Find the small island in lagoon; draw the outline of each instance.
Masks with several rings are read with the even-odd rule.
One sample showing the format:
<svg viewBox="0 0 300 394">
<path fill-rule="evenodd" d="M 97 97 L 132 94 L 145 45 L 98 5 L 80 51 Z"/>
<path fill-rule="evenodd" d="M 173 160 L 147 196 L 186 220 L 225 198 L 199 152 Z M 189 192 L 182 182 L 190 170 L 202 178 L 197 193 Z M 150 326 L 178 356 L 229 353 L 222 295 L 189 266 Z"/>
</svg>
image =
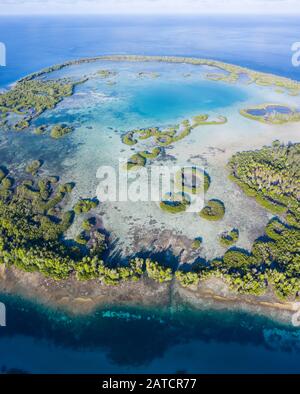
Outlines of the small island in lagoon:
<svg viewBox="0 0 300 394">
<path fill-rule="evenodd" d="M 255 120 L 265 123 L 274 124 L 281 124 L 291 122 L 300 122 L 300 109 L 296 108 L 292 108 L 286 105 L 272 104 L 264 104 L 254 107 L 240 110 L 241 115 L 249 118 Z"/>
<path fill-rule="evenodd" d="M 298 116 L 300 83 L 289 79 L 211 60 L 169 57 L 123 56 L 101 56 L 94 58 L 67 62 L 24 77 L 0 96 L 1 128 L 2 132 L 0 186 L 0 240 L 1 290 L 19 293 L 76 312 L 88 312 L 100 305 L 117 303 L 149 305 L 167 305 L 171 288 L 177 301 L 196 305 L 208 298 L 216 304 L 232 303 L 253 310 L 258 307 L 292 313 L 300 291 L 299 246 L 300 239 L 299 170 Z M 205 205 L 201 211 L 192 213 L 187 211 L 192 196 L 201 191 L 189 184 L 193 176 L 178 174 L 177 182 L 183 183 L 185 195 L 168 192 L 158 204 L 150 202 L 103 202 L 96 198 L 97 168 L 102 165 L 117 166 L 121 155 L 128 161 L 123 171 L 135 172 L 152 164 L 172 164 L 193 169 L 205 168 L 202 189 L 205 195 Z M 271 90 L 279 103 L 251 106 L 251 102 L 264 103 Z M 179 101 L 193 90 L 196 94 L 191 103 Z M 155 256 L 170 251 L 177 264 L 171 263 L 167 255 L 163 259 Z M 175 85 L 176 91 L 164 96 Z M 118 262 L 112 257 L 116 254 L 121 257 Z"/>
</svg>

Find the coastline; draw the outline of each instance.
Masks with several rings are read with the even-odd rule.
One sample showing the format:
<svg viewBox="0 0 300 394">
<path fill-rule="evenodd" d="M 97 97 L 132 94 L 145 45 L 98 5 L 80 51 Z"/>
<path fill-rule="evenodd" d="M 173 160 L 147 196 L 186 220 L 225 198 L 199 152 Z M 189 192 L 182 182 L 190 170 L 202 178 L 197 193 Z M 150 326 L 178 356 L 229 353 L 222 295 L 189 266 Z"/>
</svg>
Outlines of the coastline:
<svg viewBox="0 0 300 394">
<path fill-rule="evenodd" d="M 189 57 L 171 56 L 122 55 L 101 55 L 89 58 L 83 58 L 76 60 L 70 60 L 63 63 L 54 65 L 36 72 L 30 74 L 16 81 L 15 83 L 27 81 L 61 69 L 69 66 L 100 61 L 113 61 L 146 62 L 186 63 L 186 64 L 215 67 L 227 72 L 233 77 L 233 82 L 237 81 L 241 75 L 245 75 L 249 77 L 248 84 L 256 83 L 262 86 L 275 85 L 279 87 L 294 90 L 296 90 L 296 96 L 300 91 L 300 81 L 293 80 L 289 78 L 269 73 L 261 72 L 229 63 L 209 59 Z"/>
<path fill-rule="evenodd" d="M 227 285 L 221 280 L 217 278 L 211 278 L 200 282 L 197 287 L 183 287 L 176 281 L 165 283 L 158 283 L 144 276 L 139 282 L 123 282 L 117 286 L 102 285 L 99 280 L 79 281 L 72 277 L 66 280 L 58 281 L 45 277 L 41 274 L 24 272 L 13 267 L 8 268 L 1 264 L 0 269 L 0 292 L 9 296 L 19 296 L 27 300 L 54 310 L 59 310 L 72 316 L 87 316 L 102 308 L 117 306 L 132 307 L 156 308 L 161 309 L 170 308 L 174 311 L 185 306 L 195 310 L 240 311 L 266 317 L 276 321 L 290 325 L 292 324 L 292 315 L 298 310 L 297 305 L 293 302 L 279 300 L 270 290 L 264 296 L 243 295 L 229 291 Z"/>
<path fill-rule="evenodd" d="M 19 294 L 31 299 L 36 299 L 40 302 L 51 307 L 63 309 L 73 314 L 86 314 L 91 312 L 96 308 L 110 304 L 134 305 L 164 307 L 176 305 L 176 303 L 186 303 L 199 308 L 206 307 L 236 309 L 240 308 L 250 311 L 275 316 L 280 319 L 288 321 L 295 310 L 294 303 L 278 301 L 275 296 L 269 293 L 263 296 L 245 296 L 228 291 L 224 283 L 217 279 L 211 279 L 200 284 L 197 289 L 189 289 L 181 287 L 177 282 L 159 284 L 148 278 L 143 278 L 139 283 L 129 282 L 124 282 L 116 286 L 106 286 L 97 281 L 78 282 L 74 277 L 58 282 L 38 274 L 31 274 L 12 268 L 0 267 L 0 289 L 5 292 Z M 72 65 L 100 60 L 117 61 L 157 61 L 175 63 L 186 63 L 198 65 L 207 65 L 218 67 L 231 73 L 247 73 L 253 83 L 257 82 L 256 78 L 269 78 L 270 84 L 283 84 L 288 90 L 293 86 L 300 90 L 300 83 L 287 78 L 264 73 L 257 72 L 225 63 L 210 60 L 178 57 L 130 56 L 114 55 L 116 56 L 102 56 L 94 58 L 68 62 L 46 69 L 23 78 L 19 82 L 49 73 L 61 68 Z"/>
</svg>

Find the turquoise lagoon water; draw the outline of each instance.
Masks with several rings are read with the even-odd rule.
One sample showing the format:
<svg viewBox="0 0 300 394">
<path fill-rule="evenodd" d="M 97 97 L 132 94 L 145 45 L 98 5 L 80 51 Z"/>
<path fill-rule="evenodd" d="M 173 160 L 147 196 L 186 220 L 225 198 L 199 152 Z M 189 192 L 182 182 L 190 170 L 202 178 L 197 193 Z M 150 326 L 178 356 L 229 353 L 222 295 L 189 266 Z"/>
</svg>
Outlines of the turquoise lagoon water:
<svg viewBox="0 0 300 394">
<path fill-rule="evenodd" d="M 68 67 L 50 74 L 46 78 L 56 78 L 71 77 L 79 80 L 84 75 L 93 75 L 97 70 L 109 69 L 117 72 L 116 76 L 108 79 L 96 77 L 83 84 L 76 87 L 74 96 L 66 99 L 53 110 L 46 112 L 35 121 L 34 125 L 62 123 L 66 122 L 75 126 L 76 132 L 64 138 L 64 143 L 52 139 L 48 136 L 36 136 L 29 133 L 20 133 L 13 135 L 0 135 L 0 149 L 2 163 L 9 166 L 21 166 L 33 157 L 39 157 L 45 161 L 47 170 L 63 174 L 63 161 L 71 159 L 73 168 L 70 176 L 79 174 L 89 178 L 91 183 L 95 180 L 96 169 L 101 165 L 117 164 L 120 153 L 126 146 L 120 143 L 122 133 L 135 128 L 173 125 L 187 118 L 203 113 L 208 113 L 213 116 L 224 114 L 224 110 L 237 104 L 243 103 L 250 97 L 245 87 L 228 85 L 221 83 L 205 80 L 204 75 L 208 70 L 193 66 L 181 64 L 111 62 L 98 61 L 94 63 Z M 89 174 L 84 174 L 86 163 L 90 166 Z M 157 73 L 158 77 L 152 78 L 149 73 Z M 146 73 L 144 77 L 138 77 L 140 72 Z"/>
<path fill-rule="evenodd" d="M 299 372 L 300 358 L 299 331 L 289 325 L 283 325 L 269 319 L 244 313 L 207 310 L 195 311 L 187 308 L 158 310 L 135 308 L 109 307 L 84 317 L 75 318 L 58 311 L 47 309 L 13 296 L 0 295 L 0 301 L 5 303 L 7 308 L 7 327 L 0 327 L 0 369 L 18 369 L 27 372 L 69 372 L 73 373 L 90 372 L 204 372 Z M 0 17 L 0 40 L 6 43 L 8 51 L 8 67 L 0 69 L 0 88 L 33 71 L 70 59 L 115 53 L 166 55 L 180 55 L 213 58 L 299 79 L 299 70 L 292 67 L 290 59 L 290 46 L 300 38 L 300 28 L 298 19 L 230 18 L 124 18 L 6 18 Z M 33 156 L 45 159 L 45 170 L 54 174 L 67 172 L 75 177 L 89 167 L 93 177 L 99 164 L 114 157 L 116 150 L 124 148 L 120 141 L 120 134 L 129 128 L 148 126 L 153 123 L 164 125 L 201 112 L 220 114 L 251 99 L 251 94 L 242 88 L 206 81 L 191 67 L 178 65 L 172 73 L 167 65 L 156 66 L 164 76 L 156 79 L 138 78 L 131 73 L 134 68 L 146 71 L 156 65 L 124 65 L 116 85 L 108 85 L 103 81 L 78 87 L 75 96 L 64 101 L 56 110 L 39 120 L 50 124 L 59 121 L 75 123 L 76 131 L 62 142 L 50 140 L 47 136 L 34 136 L 29 133 L 9 134 L 0 133 L 0 163 L 8 165 L 18 172 Z M 99 95 L 83 95 L 92 89 Z M 193 75 L 189 79 L 182 76 L 189 72 Z"/>
</svg>

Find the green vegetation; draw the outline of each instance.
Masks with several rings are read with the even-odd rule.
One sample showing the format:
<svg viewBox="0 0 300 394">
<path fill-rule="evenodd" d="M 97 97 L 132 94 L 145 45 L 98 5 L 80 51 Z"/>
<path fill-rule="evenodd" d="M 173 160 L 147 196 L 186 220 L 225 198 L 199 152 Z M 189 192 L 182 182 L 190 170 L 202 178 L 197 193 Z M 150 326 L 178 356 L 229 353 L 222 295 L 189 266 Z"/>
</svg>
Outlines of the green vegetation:
<svg viewBox="0 0 300 394">
<path fill-rule="evenodd" d="M 229 247 L 236 243 L 237 242 L 239 237 L 239 233 L 238 229 L 232 229 L 231 231 L 222 233 L 220 237 L 220 244 L 225 247 Z"/>
<path fill-rule="evenodd" d="M 55 177 L 50 177 L 57 182 L 51 184 L 48 178 L 29 179 L 24 180 L 19 186 L 15 186 L 13 192 L 4 196 L 0 192 L 0 263 L 9 266 L 14 266 L 29 272 L 37 271 L 56 280 L 68 278 L 74 272 L 78 280 L 98 279 L 107 284 L 113 285 L 125 280 L 139 280 L 147 272 L 152 279 L 161 283 L 172 279 L 172 272 L 169 268 L 165 268 L 150 260 L 137 259 L 131 260 L 128 266 L 114 268 L 110 268 L 104 265 L 101 256 L 106 247 L 105 236 L 96 229 L 89 237 L 84 231 L 75 240 L 81 247 L 71 246 L 64 242 L 64 233 L 72 223 L 74 215 L 73 211 L 63 212 L 57 205 L 63 203 L 65 192 L 72 190 L 71 184 L 60 185 Z M 91 200 L 81 200 L 78 205 L 80 213 L 85 212 L 97 204 Z M 93 217 L 85 221 L 95 226 L 96 222 Z M 7 171 L 2 170 L 5 176 L 2 180 L 7 179 Z M 52 214 L 45 212 L 48 208 L 52 210 Z M 56 190 L 52 189 L 52 184 L 56 184 Z"/>
<path fill-rule="evenodd" d="M 209 188 L 211 180 L 208 174 L 204 171 L 194 166 L 184 167 L 179 171 L 175 174 L 175 183 L 176 187 L 186 193 L 190 193 L 195 194 L 202 192 L 206 192 Z"/>
<path fill-rule="evenodd" d="M 268 147 L 266 146 L 260 150 L 238 153 L 232 157 L 229 163 L 230 179 L 237 183 L 247 195 L 256 199 L 258 203 L 276 215 L 284 216 L 290 225 L 296 225 L 300 219 L 299 196 L 300 172 L 299 173 L 300 157 L 300 143 L 284 145 L 278 141 L 274 141 L 273 145 Z"/>
<path fill-rule="evenodd" d="M 87 244 L 89 240 L 89 238 L 85 232 L 84 231 L 80 233 L 75 239 L 76 242 L 81 245 L 87 245 Z"/>
<path fill-rule="evenodd" d="M 105 78 L 107 78 L 112 77 L 117 75 L 117 72 L 109 70 L 101 70 L 97 71 L 97 73 L 100 77 Z"/>
<path fill-rule="evenodd" d="M 57 206 L 63 207 L 64 195 L 72 190 L 73 184 L 60 185 L 56 177 L 47 177 L 35 180 L 29 179 L 11 185 L 11 190 L 3 192 L 2 186 L 0 196 L 0 262 L 8 266 L 13 265 L 27 271 L 37 271 L 57 279 L 64 279 L 75 273 L 77 280 L 97 279 L 108 285 L 115 285 L 122 281 L 137 281 L 145 275 L 159 283 L 172 281 L 174 275 L 171 269 L 151 260 L 137 259 L 130 261 L 128 265 L 111 268 L 105 265 L 100 256 L 106 248 L 105 236 L 94 227 L 97 222 L 93 219 L 86 219 L 83 226 L 85 230 L 75 240 L 80 246 L 72 246 L 64 242 L 64 232 L 72 225 L 74 211 L 65 212 Z M 299 190 L 297 186 L 299 182 L 299 144 L 290 144 L 285 146 L 275 142 L 272 147 L 265 147 L 259 151 L 241 153 L 234 156 L 229 164 L 233 178 L 240 174 L 239 185 L 245 184 L 252 190 L 261 190 L 263 198 L 269 198 L 270 192 L 282 197 L 281 204 L 285 203 L 287 213 L 284 217 L 289 223 L 276 218 L 272 219 L 266 227 L 264 236 L 255 241 L 250 251 L 232 248 L 227 251 L 222 258 L 191 267 L 190 271 L 176 270 L 175 277 L 183 287 L 196 287 L 198 283 L 212 277 L 219 277 L 228 284 L 231 290 L 243 294 L 261 295 L 270 287 L 280 299 L 298 299 L 300 292 L 300 263 Z M 98 204 L 92 200 L 79 200 L 76 211 L 79 213 L 86 212 Z M 238 230 L 233 230 L 223 237 L 227 247 L 238 239 Z M 2 181 L 8 178 L 8 171 L 1 167 Z M 200 239 L 195 239 L 192 246 L 196 249 L 201 246 Z M 223 205 L 219 202 L 218 214 L 224 210 Z M 253 178 L 252 170 L 257 175 Z M 264 183 L 268 175 L 268 183 Z M 245 183 L 251 179 L 251 184 Z"/>
<path fill-rule="evenodd" d="M 137 142 L 138 141 L 133 138 L 134 136 L 134 132 L 131 131 L 131 132 L 126 133 L 122 138 L 122 142 L 127 145 L 131 146 L 136 144 Z"/>
<path fill-rule="evenodd" d="M 30 175 L 35 175 L 38 171 L 42 165 L 44 163 L 40 160 L 35 160 L 33 161 L 27 165 L 25 170 L 26 172 L 32 174 Z"/>
<path fill-rule="evenodd" d="M 239 74 L 233 71 L 232 72 L 224 74 L 222 73 L 208 73 L 206 76 L 207 79 L 214 81 L 221 81 L 229 83 L 235 83 L 237 82 L 239 78 Z"/>
<path fill-rule="evenodd" d="M 87 231 L 89 231 L 93 228 L 95 224 L 95 219 L 93 218 L 89 218 L 91 219 L 85 219 L 82 223 L 82 228 Z"/>
<path fill-rule="evenodd" d="M 68 80 L 42 80 L 30 78 L 28 77 L 16 83 L 12 89 L 0 95 L 0 116 L 5 119 L 2 123 L 2 127 L 18 131 L 26 129 L 30 126 L 32 120 L 41 115 L 44 111 L 52 109 L 64 98 L 72 95 L 75 85 L 83 81 L 71 82 Z M 39 127 L 38 132 L 43 131 Z"/>
<path fill-rule="evenodd" d="M 100 60 L 138 62 L 158 62 L 191 64 L 197 66 L 209 66 L 223 72 L 222 74 L 218 73 L 210 73 L 207 77 L 214 80 L 223 80 L 224 82 L 235 83 L 242 77 L 248 80 L 244 83 L 251 84 L 256 84 L 260 86 L 268 86 L 282 89 L 290 95 L 300 95 L 300 82 L 284 77 L 251 70 L 247 68 L 210 59 L 205 59 L 185 57 L 163 56 L 126 55 L 103 55 L 95 57 L 68 61 L 62 64 L 55 65 L 29 75 L 21 79 L 19 83 L 27 82 L 68 66 L 94 62 Z"/>
<path fill-rule="evenodd" d="M 16 131 L 21 131 L 29 127 L 30 125 L 29 121 L 25 119 L 23 119 L 17 122 L 13 125 L 13 129 Z"/>
<path fill-rule="evenodd" d="M 174 141 L 174 137 L 166 133 L 161 132 L 160 134 L 155 137 L 155 141 L 159 146 L 164 147 L 171 145 Z"/>
<path fill-rule="evenodd" d="M 180 141 L 187 137 L 195 127 L 202 125 L 210 125 L 223 124 L 227 122 L 226 118 L 221 116 L 215 121 L 208 121 L 208 115 L 199 115 L 193 118 L 193 124 L 191 125 L 190 121 L 186 119 L 177 125 L 163 129 L 156 127 L 131 130 L 122 136 L 122 142 L 129 146 L 135 145 L 142 141 L 147 140 L 152 138 L 153 143 L 158 146 L 154 146 L 151 151 L 141 151 L 137 152 L 130 157 L 126 166 L 127 171 L 135 170 L 147 165 L 147 160 L 156 159 L 162 151 L 162 149 Z M 210 180 L 205 174 L 205 188 L 208 189 Z"/>
<path fill-rule="evenodd" d="M 104 234 L 100 232 L 101 231 L 97 229 L 92 232 L 92 234 L 90 231 L 91 236 L 90 245 L 90 254 L 93 256 L 97 256 L 102 255 L 102 254 L 107 248 L 107 246 L 106 239 Z M 93 223 L 93 227 L 96 223 L 96 220 L 94 224 L 94 220 L 90 218 L 91 223 L 91 219 Z"/>
<path fill-rule="evenodd" d="M 67 212 L 61 213 L 51 216 L 40 211 L 40 205 L 46 203 L 45 199 L 50 198 L 50 194 L 46 196 L 42 194 L 45 189 L 46 181 L 40 180 L 36 183 L 30 180 L 14 188 L 13 192 L 6 196 L 0 195 L 0 263 L 4 263 L 7 265 L 14 265 L 27 271 L 38 271 L 46 275 L 49 275 L 57 279 L 67 278 L 71 270 L 71 257 L 75 251 L 66 247 L 61 241 L 62 234 L 71 225 L 72 219 L 72 213 Z M 24 193 L 29 190 L 32 193 Z"/>
<path fill-rule="evenodd" d="M 138 154 L 134 154 L 128 159 L 126 167 L 127 171 L 135 170 L 145 166 L 146 163 L 146 159 L 144 157 L 137 153 Z"/>
<path fill-rule="evenodd" d="M 219 115 L 218 120 L 210 121 L 208 120 L 209 116 L 210 115 L 198 115 L 193 118 L 193 127 L 197 127 L 203 125 L 215 125 L 224 124 L 228 122 L 228 119 L 224 116 L 220 116 Z"/>
<path fill-rule="evenodd" d="M 91 209 L 93 209 L 97 207 L 99 203 L 97 200 L 93 199 L 81 199 L 75 204 L 74 208 L 74 212 L 79 215 L 80 214 L 84 213 L 88 213 Z"/>
<path fill-rule="evenodd" d="M 248 108 L 240 110 L 241 115 L 250 119 L 269 124 L 282 124 L 290 122 L 300 122 L 300 113 L 298 109 L 290 107 L 286 105 L 268 104 L 263 104 L 252 108 Z M 255 114 L 255 111 L 262 113 L 260 114 Z M 287 111 L 282 112 L 282 109 L 284 109 Z M 270 107 L 272 109 L 269 111 Z"/>
<path fill-rule="evenodd" d="M 52 127 L 50 134 L 51 137 L 55 139 L 59 139 L 63 137 L 63 136 L 72 132 L 73 130 L 73 128 L 68 126 L 64 124 L 60 124 Z"/>
<path fill-rule="evenodd" d="M 202 218 L 212 221 L 216 221 L 221 220 L 224 216 L 225 212 L 225 208 L 224 204 L 220 200 L 214 199 L 208 201 L 206 205 L 201 211 L 199 214 Z"/>
<path fill-rule="evenodd" d="M 179 283 L 184 287 L 191 287 L 198 286 L 200 279 L 199 273 L 195 272 L 187 271 L 177 270 L 175 274 L 175 276 Z"/>
<path fill-rule="evenodd" d="M 38 135 L 42 135 L 45 134 L 46 130 L 47 132 L 47 127 L 46 125 L 42 125 L 37 127 L 34 129 L 34 134 Z"/>
<path fill-rule="evenodd" d="M 138 139 L 140 140 L 144 140 L 149 139 L 149 138 L 158 136 L 160 133 L 160 132 L 159 128 L 155 127 L 151 128 L 133 130 L 133 132 L 138 134 Z"/>
<path fill-rule="evenodd" d="M 300 288 L 300 234 L 299 229 L 293 228 L 281 222 L 276 218 L 267 225 L 265 237 L 255 241 L 250 252 L 234 248 L 227 251 L 224 255 L 222 259 L 211 261 L 208 266 L 204 265 L 187 272 L 181 271 L 176 271 L 176 278 L 184 287 L 197 286 L 199 281 L 204 281 L 212 277 L 218 277 L 224 280 L 229 286 L 231 290 L 243 294 L 262 295 L 269 287 L 274 290 L 278 297 L 284 299 L 298 299 Z"/>
<path fill-rule="evenodd" d="M 153 159 L 158 157 L 161 152 L 161 148 L 159 147 L 154 148 L 151 152 L 146 151 L 140 152 L 139 151 L 139 155 L 140 155 L 145 158 L 148 159 Z"/>
<path fill-rule="evenodd" d="M 157 127 L 150 128 L 146 129 L 139 129 L 130 131 L 122 137 L 122 142 L 128 145 L 134 145 L 140 140 L 144 140 L 154 138 L 154 141 L 160 146 L 153 149 L 158 149 L 159 147 L 163 147 L 168 146 L 181 140 L 188 136 L 195 127 L 202 125 L 208 125 L 223 124 L 227 122 L 226 118 L 221 116 L 215 121 L 207 121 L 209 115 L 199 115 L 193 118 L 193 125 L 191 125 L 189 120 L 185 120 L 181 122 L 181 124 L 161 130 Z"/>
<path fill-rule="evenodd" d="M 192 248 L 196 250 L 200 249 L 200 248 L 202 245 L 202 239 L 196 238 L 198 239 L 195 239 L 192 243 Z"/>
<path fill-rule="evenodd" d="M 146 261 L 146 271 L 149 277 L 154 280 L 160 283 L 167 282 L 172 280 L 173 276 L 171 268 L 167 268 L 162 266 L 157 262 L 154 262 L 148 259 Z"/>
<path fill-rule="evenodd" d="M 13 178 L 7 177 L 3 179 L 2 180 L 0 184 L 2 188 L 8 190 L 6 189 L 10 189 L 13 186 L 14 182 Z"/>
<path fill-rule="evenodd" d="M 145 78 L 150 78 L 154 79 L 160 77 L 160 74 L 156 72 L 139 72 L 138 75 L 138 77 L 143 77 L 141 78 L 147 77 Z"/>
<path fill-rule="evenodd" d="M 176 214 L 183 212 L 185 212 L 190 203 L 188 196 L 182 193 L 167 193 L 164 197 L 164 198 L 160 203 L 160 208 L 165 211 L 169 213 Z"/>
<path fill-rule="evenodd" d="M 5 167 L 1 166 L 3 167 L 0 167 L 0 182 L 7 176 L 8 172 L 8 171 Z"/>
</svg>

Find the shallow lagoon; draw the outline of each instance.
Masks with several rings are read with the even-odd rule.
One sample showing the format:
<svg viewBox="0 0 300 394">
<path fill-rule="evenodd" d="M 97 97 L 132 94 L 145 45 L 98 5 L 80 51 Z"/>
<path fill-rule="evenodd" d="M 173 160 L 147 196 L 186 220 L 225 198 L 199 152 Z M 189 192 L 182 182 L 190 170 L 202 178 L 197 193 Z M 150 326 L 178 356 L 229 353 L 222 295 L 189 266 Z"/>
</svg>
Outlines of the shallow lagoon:
<svg viewBox="0 0 300 394">
<path fill-rule="evenodd" d="M 161 211 L 155 202 L 102 202 L 98 209 L 105 230 L 109 232 L 112 248 L 111 257 L 126 257 L 142 251 L 147 254 L 160 253 L 166 249 L 177 258 L 182 248 L 176 244 L 180 236 L 184 242 L 202 237 L 204 242 L 199 256 L 208 259 L 222 255 L 225 249 L 218 243 L 218 234 L 236 227 L 241 231 L 237 247 L 250 248 L 253 241 L 262 234 L 270 215 L 252 200 L 243 195 L 241 191 L 227 179 L 226 162 L 235 151 L 246 149 L 252 149 L 279 139 L 285 142 L 298 140 L 297 126 L 291 125 L 281 126 L 259 125 L 241 116 L 238 110 L 249 107 L 250 103 L 276 102 L 297 105 L 299 98 L 277 93 L 274 88 L 244 85 L 243 81 L 233 84 L 206 80 L 206 74 L 216 70 L 212 67 L 154 62 L 131 62 L 97 61 L 67 67 L 49 74 L 45 78 L 59 78 L 70 77 L 78 80 L 87 76 L 88 81 L 76 87 L 75 94 L 65 99 L 53 110 L 45 113 L 35 121 L 35 125 L 62 123 L 66 122 L 76 127 L 72 134 L 56 141 L 46 135 L 40 136 L 25 133 L 2 135 L 0 148 L 2 163 L 19 170 L 33 157 L 45 160 L 44 172 L 58 174 L 66 181 L 74 181 L 76 185 L 70 205 L 79 197 L 95 197 L 98 184 L 96 176 L 98 167 L 107 165 L 118 168 L 120 159 L 127 159 L 137 150 L 149 149 L 149 145 L 141 143 L 133 147 L 123 144 L 121 138 L 124 133 L 135 128 L 171 126 L 199 114 L 208 114 L 213 119 L 220 115 L 228 117 L 228 123 L 221 125 L 199 126 L 186 138 L 166 148 L 159 164 L 183 166 L 192 164 L 206 169 L 212 180 L 207 199 L 216 198 L 225 202 L 226 212 L 224 219 L 216 223 L 209 223 L 194 213 L 171 215 Z M 188 249 L 179 261 L 192 262 L 196 254 Z M 78 231 L 79 223 L 75 223 L 67 235 L 74 237 Z M 113 73 L 104 78 L 100 70 L 109 70 Z M 158 234 L 161 239 L 155 244 Z"/>
</svg>

